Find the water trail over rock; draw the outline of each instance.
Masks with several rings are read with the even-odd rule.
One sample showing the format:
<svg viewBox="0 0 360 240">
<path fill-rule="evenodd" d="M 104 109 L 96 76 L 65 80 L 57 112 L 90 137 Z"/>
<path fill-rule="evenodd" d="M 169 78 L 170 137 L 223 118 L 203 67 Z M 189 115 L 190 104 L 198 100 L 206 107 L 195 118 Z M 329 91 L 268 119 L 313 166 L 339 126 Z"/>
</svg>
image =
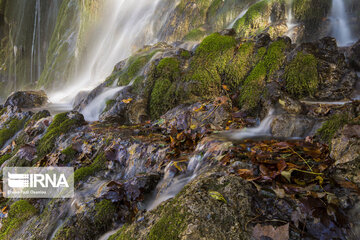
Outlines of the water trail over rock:
<svg viewBox="0 0 360 240">
<path fill-rule="evenodd" d="M 270 110 L 267 116 L 263 119 L 259 125 L 259 126 L 252 128 L 245 128 L 238 131 L 229 131 L 224 133 L 224 136 L 228 137 L 229 139 L 236 140 L 250 139 L 257 138 L 266 138 L 271 137 L 271 125 L 272 121 L 274 118 L 274 109 Z"/>
</svg>

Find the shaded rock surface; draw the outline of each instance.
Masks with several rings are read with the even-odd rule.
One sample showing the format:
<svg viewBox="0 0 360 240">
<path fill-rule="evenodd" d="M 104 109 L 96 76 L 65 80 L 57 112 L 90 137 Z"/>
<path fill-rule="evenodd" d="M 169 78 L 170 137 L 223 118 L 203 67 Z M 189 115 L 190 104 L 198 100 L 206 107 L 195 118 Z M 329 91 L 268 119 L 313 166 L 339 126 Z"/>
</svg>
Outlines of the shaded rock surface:
<svg viewBox="0 0 360 240">
<path fill-rule="evenodd" d="M 4 105 L 5 107 L 8 106 L 16 106 L 20 108 L 32 108 L 41 107 L 47 104 L 48 102 L 48 98 L 45 92 L 43 91 L 17 91 L 9 96 L 6 101 Z"/>
</svg>

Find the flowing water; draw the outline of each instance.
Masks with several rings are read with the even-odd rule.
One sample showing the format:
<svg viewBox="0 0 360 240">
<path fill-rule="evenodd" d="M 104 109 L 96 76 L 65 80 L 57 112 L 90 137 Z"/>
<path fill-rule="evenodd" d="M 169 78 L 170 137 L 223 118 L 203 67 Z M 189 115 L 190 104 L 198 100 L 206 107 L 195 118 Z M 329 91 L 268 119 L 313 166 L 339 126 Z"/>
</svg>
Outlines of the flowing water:
<svg viewBox="0 0 360 240">
<path fill-rule="evenodd" d="M 330 19 L 331 21 L 332 32 L 332 36 L 336 38 L 339 46 L 347 46 L 351 45 L 354 41 L 349 25 L 348 16 L 347 14 L 344 0 L 333 0 L 332 3 L 332 7 Z"/>
<path fill-rule="evenodd" d="M 106 101 L 114 98 L 116 94 L 126 87 L 122 86 L 120 87 L 105 89 L 103 93 L 94 98 L 94 100 L 84 108 L 81 112 L 84 116 L 85 120 L 90 121 L 98 121 L 100 115 L 105 108 L 106 106 Z"/>
<path fill-rule="evenodd" d="M 227 29 L 229 29 L 233 28 L 234 24 L 247 13 L 248 9 L 248 8 L 244 9 L 233 21 L 234 22 L 232 22 L 228 25 Z"/>
<path fill-rule="evenodd" d="M 144 0 L 133 1 L 123 0 L 108 0 L 103 15 L 106 15 L 98 25 L 102 27 L 96 35 L 99 36 L 94 41 L 91 52 L 87 56 L 87 60 L 81 65 L 85 66 L 71 82 L 71 86 L 65 89 L 51 93 L 50 98 L 53 102 L 66 101 L 70 101 L 75 97 L 78 92 L 85 90 L 91 90 L 97 85 L 105 80 L 107 76 L 111 73 L 116 63 L 128 57 L 131 53 L 145 45 L 157 42 L 157 34 L 163 22 L 167 15 L 163 13 L 159 14 L 159 9 L 163 9 L 167 13 L 171 12 L 175 6 L 177 1 L 170 1 L 171 6 L 164 6 L 165 0 L 156 0 L 152 1 Z M 108 96 L 104 93 L 103 97 Z M 98 101 L 104 101 L 99 98 Z"/>
<path fill-rule="evenodd" d="M 289 5 L 288 3 L 288 8 L 287 19 L 286 23 L 288 31 L 287 30 L 286 36 L 290 37 L 293 41 L 294 39 L 295 29 L 298 25 L 295 21 L 294 19 L 292 10 L 293 0 L 290 0 Z"/>
<path fill-rule="evenodd" d="M 267 138 L 271 137 L 271 124 L 275 116 L 274 114 L 274 110 L 270 110 L 268 114 L 261 122 L 257 127 L 249 128 L 245 128 L 240 130 L 234 131 L 228 131 L 223 133 L 222 135 L 232 140 L 256 139 L 261 138 Z"/>
</svg>

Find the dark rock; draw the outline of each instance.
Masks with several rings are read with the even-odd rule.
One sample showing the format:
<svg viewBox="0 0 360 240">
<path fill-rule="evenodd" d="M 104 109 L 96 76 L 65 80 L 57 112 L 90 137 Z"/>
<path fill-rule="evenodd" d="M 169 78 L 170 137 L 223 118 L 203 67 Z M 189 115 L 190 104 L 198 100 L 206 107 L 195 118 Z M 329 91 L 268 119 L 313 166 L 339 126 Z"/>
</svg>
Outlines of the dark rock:
<svg viewBox="0 0 360 240">
<path fill-rule="evenodd" d="M 266 46 L 271 42 L 271 38 L 269 34 L 267 33 L 262 33 L 258 35 L 255 40 L 256 42 L 256 47 L 258 48 Z"/>
<path fill-rule="evenodd" d="M 360 71 L 360 40 L 354 44 L 350 49 L 348 53 L 348 56 L 349 62 L 354 69 L 358 71 Z"/>
<path fill-rule="evenodd" d="M 43 91 L 17 91 L 9 96 L 6 101 L 4 105 L 5 106 L 16 106 L 20 108 L 34 108 L 44 106 L 48 101 L 47 94 Z"/>
</svg>

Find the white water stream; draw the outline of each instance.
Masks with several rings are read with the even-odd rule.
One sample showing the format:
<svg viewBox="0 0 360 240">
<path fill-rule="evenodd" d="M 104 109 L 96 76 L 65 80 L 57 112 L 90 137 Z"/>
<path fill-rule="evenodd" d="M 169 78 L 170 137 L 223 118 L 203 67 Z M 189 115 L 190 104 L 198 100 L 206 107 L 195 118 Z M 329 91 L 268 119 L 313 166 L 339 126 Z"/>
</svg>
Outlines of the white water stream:
<svg viewBox="0 0 360 240">
<path fill-rule="evenodd" d="M 94 40 L 91 52 L 87 56 L 87 60 L 81 65 L 86 67 L 79 72 L 75 78 L 71 81 L 71 86 L 63 90 L 54 92 L 50 94 L 50 101 L 55 102 L 65 101 L 70 102 L 78 92 L 83 91 L 91 90 L 106 79 L 112 71 L 115 64 L 129 56 L 133 52 L 144 45 L 155 43 L 157 39 L 157 34 L 163 22 L 167 15 L 157 11 L 162 8 L 165 0 L 153 0 L 155 1 L 143 0 L 132 1 L 124 0 L 107 0 L 103 15 L 105 16 L 99 24 L 102 29 L 95 29 L 99 32 L 96 32 L 97 39 Z M 166 11 L 171 12 L 173 8 L 167 6 Z M 172 1 L 173 7 L 176 5 L 177 1 Z M 98 98 L 98 103 L 105 100 Z M 111 93 L 101 95 L 106 97 Z"/>
<path fill-rule="evenodd" d="M 332 7 L 330 19 L 331 21 L 332 32 L 332 36 L 336 38 L 339 46 L 348 46 L 355 42 L 354 41 L 351 31 L 349 27 L 348 14 L 347 14 L 345 5 L 344 0 L 332 0 Z"/>
</svg>

